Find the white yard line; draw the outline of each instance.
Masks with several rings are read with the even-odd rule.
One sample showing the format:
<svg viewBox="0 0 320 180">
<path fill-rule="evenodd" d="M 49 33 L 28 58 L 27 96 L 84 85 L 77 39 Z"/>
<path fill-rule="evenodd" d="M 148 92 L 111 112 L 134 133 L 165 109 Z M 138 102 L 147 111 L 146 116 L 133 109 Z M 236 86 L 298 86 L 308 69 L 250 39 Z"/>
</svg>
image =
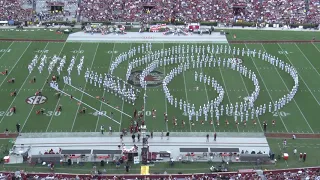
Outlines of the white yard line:
<svg viewBox="0 0 320 180">
<path fill-rule="evenodd" d="M 111 57 L 109 64 L 108 71 L 108 75 L 110 72 L 110 68 L 112 63 L 115 50 L 115 47 L 116 43 L 114 43 L 113 49 Z M 97 131 L 100 118 L 100 116 L 98 116 L 96 125 L 95 132 Z M 100 112 L 102 109 L 103 103 L 101 102 L 99 110 Z M 105 95 L 106 90 L 104 90 L 102 97 L 106 96 Z M 121 123 L 119 126 L 121 127 Z M 121 115 L 122 117 L 122 112 Z"/>
<path fill-rule="evenodd" d="M 230 105 L 231 103 L 231 102 L 229 94 L 227 90 L 228 89 L 225 82 L 224 77 L 223 75 L 220 67 L 218 67 L 222 80 L 225 88 L 225 92 L 226 92 L 229 103 Z M 239 133 L 239 128 L 237 125 L 237 129 Z M 217 57 L 217 54 L 215 54 L 215 57 Z M 220 122 L 219 123 L 220 125 Z"/>
<path fill-rule="evenodd" d="M 241 78 L 243 83 L 248 96 L 250 95 L 250 94 L 247 87 L 241 74 L 240 75 L 240 71 L 239 74 Z M 260 122 L 260 118 L 258 116 L 258 122 L 260 127 L 263 133 L 263 129 L 262 126 Z M 233 54 L 232 52 L 232 57 L 235 58 Z M 255 60 L 253 59 L 252 59 L 251 55 L 250 57 L 252 60 L 253 61 Z"/>
<path fill-rule="evenodd" d="M 123 113 L 121 113 L 120 119 L 119 132 L 121 132 L 121 128 L 123 116 Z M 123 98 L 121 110 L 123 112 L 125 101 L 125 99 Z M 130 58 L 128 58 L 128 63 L 127 70 L 129 68 L 130 60 Z M 129 49 L 129 51 L 132 47 L 132 44 L 131 42 Z M 133 60 L 133 57 L 132 58 Z"/>
<path fill-rule="evenodd" d="M 0 85 L 0 88 L 5 81 L 6 83 L 6 80 L 9 76 L 15 67 L 21 59 L 22 57 L 25 53 L 29 47 L 32 43 L 31 41 L 19 58 L 8 73 L 6 77 L 4 79 Z"/>
<path fill-rule="evenodd" d="M 73 132 L 74 127 L 78 113 L 79 113 L 80 105 L 79 105 L 75 114 L 73 122 L 71 129 L 70 133 L 71 132 Z M 92 69 L 96 56 L 98 49 L 100 43 L 99 42 L 96 48 L 96 50 L 94 54 L 90 68 L 90 70 Z M 80 101 L 81 103 L 83 98 L 84 94 L 85 93 L 81 93 Z M 87 81 L 86 81 L 84 87 L 83 86 L 84 91 L 86 89 Z"/>
<path fill-rule="evenodd" d="M 7 47 L 5 52 L 0 56 L 0 61 L 2 58 L 7 52 L 12 45 L 13 45 L 14 41 L 12 41 L 10 45 Z"/>
<path fill-rule="evenodd" d="M 188 98 L 188 96 L 186 84 L 185 71 L 181 71 L 184 73 L 182 73 L 183 75 L 184 85 L 185 91 L 186 99 L 187 103 L 186 101 L 187 105 L 189 101 Z M 190 128 L 190 132 L 192 132 L 192 128 L 190 120 L 188 120 L 188 123 Z M 188 113 L 187 111 L 187 115 L 188 117 Z"/>
<path fill-rule="evenodd" d="M 309 87 L 308 85 L 304 80 L 300 74 L 298 73 L 299 76 L 306 86 L 310 92 L 311 94 L 318 104 L 320 107 L 320 104 L 316 97 L 315 96 L 312 92 L 312 91 Z M 285 54 L 284 54 L 289 61 L 292 66 L 293 66 L 293 65 L 291 61 L 287 55 Z M 281 49 L 282 50 L 283 50 L 281 46 L 280 45 L 279 43 L 278 45 Z M 306 57 L 305 58 L 309 61 Z"/>
<path fill-rule="evenodd" d="M 29 76 L 32 74 L 30 73 L 29 72 L 23 83 L 19 89 L 16 96 L 14 98 L 8 108 L 6 112 L 7 113 L 8 113 L 13 104 L 15 100 L 19 94 L 19 93 L 22 89 L 22 88 L 27 81 L 29 80 Z M 3 120 L 5 116 L 4 116 L 1 118 L 0 125 Z M 44 51 L 45 50 L 49 43 L 49 41 L 46 46 L 44 47 Z M 28 47 L 27 47 L 25 51 L 27 50 L 31 43 L 30 43 Z M 41 58 L 42 54 L 41 52 L 41 55 L 38 57 Z M 23 125 L 20 131 L 21 132 L 23 128 Z M 22 56 L 23 55 L 21 55 L 20 60 Z M 15 66 L 17 64 L 16 62 Z M 30 112 L 31 114 L 31 111 Z"/>
<path fill-rule="evenodd" d="M 319 48 L 312 42 L 311 44 L 320 52 Z"/>
<path fill-rule="evenodd" d="M 269 91 L 268 90 L 267 86 L 263 78 L 263 77 L 260 72 L 254 60 L 252 58 L 252 61 L 254 65 L 257 70 L 258 73 L 261 78 L 262 82 L 263 83 L 270 98 L 270 99 L 274 105 L 274 101 Z M 286 131 L 289 132 L 281 116 L 279 116 L 283 124 Z M 245 43 L 245 47 L 248 49 L 247 45 Z"/>
<path fill-rule="evenodd" d="M 299 45 L 298 47 L 296 43 L 295 43 L 296 46 L 302 54 L 312 67 L 314 70 L 319 76 L 320 78 L 320 73 L 319 73 L 311 62 L 299 47 Z M 317 102 L 318 102 L 318 101 L 317 100 Z"/>
<path fill-rule="evenodd" d="M 46 127 L 46 132 L 47 132 L 51 124 L 52 120 L 54 116 L 54 113 L 53 113 L 48 124 L 47 129 Z M 79 54 L 79 50 L 80 51 L 83 44 L 81 42 L 81 44 L 78 50 L 75 60 L 76 60 Z M 58 100 L 56 105 L 54 111 L 58 108 L 61 97 L 58 99 Z M 66 43 L 63 45 L 63 47 L 60 52 L 58 56 L 59 57 L 60 57 Z M 62 89 L 63 91 L 66 85 L 65 83 Z"/>
<path fill-rule="evenodd" d="M 294 97 L 293 100 L 298 108 L 305 121 L 309 127 L 312 133 L 314 133 L 314 132 L 306 118 L 300 108 L 298 104 L 296 102 Z M 314 97 L 318 104 L 319 106 L 319 103 L 310 89 L 303 79 L 301 75 L 298 72 L 298 74 L 304 83 L 311 93 L 313 97 Z M 283 79 L 280 75 L 277 69 L 276 70 L 278 74 L 282 80 L 284 84 L 285 85 L 287 90 L 290 91 L 286 84 L 285 83 Z M 288 56 L 285 54 L 284 54 L 289 61 L 292 66 L 293 66 L 293 65 L 290 60 Z M 282 46 L 281 48 L 280 44 L 277 43 L 281 50 L 283 51 Z M 265 49 L 263 45 L 261 46 Z"/>
<path fill-rule="evenodd" d="M 32 108 L 29 113 L 21 129 L 21 131 L 22 131 L 30 116 L 33 111 L 33 110 L 35 106 L 34 104 L 32 107 Z M 65 42 L 59 54 L 59 57 L 61 53 L 64 48 L 64 47 L 66 43 L 67 42 Z M 43 89 L 47 83 L 46 84 L 46 80 L 45 79 L 45 81 L 41 89 L 42 91 Z M 47 77 L 46 79 L 49 79 L 47 78 L 49 78 L 51 74 L 50 73 Z M 41 57 L 40 55 L 39 58 Z"/>
<path fill-rule="evenodd" d="M 167 100 L 164 94 L 165 108 L 166 113 L 165 111 L 166 115 L 168 113 Z M 166 75 L 166 64 L 165 66 L 163 62 L 163 66 L 164 78 Z M 168 123 L 169 122 L 165 122 L 166 126 L 166 132 L 169 132 Z M 163 51 L 165 46 L 164 43 L 162 43 L 163 47 L 162 45 Z M 191 126 L 190 127 L 191 129 Z"/>
<path fill-rule="evenodd" d="M 207 86 L 206 83 L 208 82 L 203 82 L 204 87 L 205 89 L 207 100 L 207 102 L 210 102 L 210 97 L 209 99 L 208 92 L 206 86 Z M 213 126 L 214 132 L 216 132 L 215 125 L 214 121 L 212 124 Z M 202 67 L 201 66 L 201 71 L 204 75 L 205 74 Z M 212 119 L 211 119 L 212 121 L 214 120 Z"/>
</svg>

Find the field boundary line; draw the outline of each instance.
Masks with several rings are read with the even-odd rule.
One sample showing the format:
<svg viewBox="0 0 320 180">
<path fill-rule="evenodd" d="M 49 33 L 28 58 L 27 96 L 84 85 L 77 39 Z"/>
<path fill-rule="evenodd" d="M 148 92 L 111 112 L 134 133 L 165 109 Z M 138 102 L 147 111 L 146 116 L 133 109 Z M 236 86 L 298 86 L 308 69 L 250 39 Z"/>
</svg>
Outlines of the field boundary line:
<svg viewBox="0 0 320 180">
<path fill-rule="evenodd" d="M 21 133 L 28 120 L 35 106 L 36 105 L 33 105 L 24 123 L 21 129 Z M 46 79 L 45 82 L 41 89 L 42 91 L 43 89 L 46 84 Z M 65 44 L 64 44 L 60 52 L 61 53 L 64 48 Z M 52 73 L 50 73 L 47 78 L 48 79 Z M 39 57 L 40 59 L 43 53 L 41 53 L 41 55 Z M 50 43 L 49 41 L 48 44 Z"/>
<path fill-rule="evenodd" d="M 314 132 L 306 118 L 301 110 L 299 106 L 296 102 L 294 98 L 293 99 L 293 100 L 295 103 L 301 114 L 309 127 L 312 133 L 314 133 Z M 285 83 L 285 82 L 278 71 L 278 70 L 279 69 L 275 68 L 276 71 L 284 84 L 288 91 L 290 91 L 286 84 Z M 289 58 L 286 54 L 284 54 L 289 61 L 292 66 L 294 67 Z M 278 45 L 282 51 L 283 51 L 282 47 L 278 44 Z M 298 72 L 298 76 L 300 76 L 301 80 L 302 78 Z M 266 52 L 267 52 L 263 45 L 262 46 Z M 307 84 L 306 86 L 308 87 Z M 312 93 L 311 90 L 310 92 Z"/>
<path fill-rule="evenodd" d="M 229 40 L 231 41 L 227 41 L 231 44 L 264 44 L 262 43 L 267 44 L 274 44 L 283 43 L 287 43 L 291 44 L 292 43 L 312 43 L 316 42 L 316 43 L 320 42 L 320 40 L 313 40 L 315 41 L 311 40 Z"/>
<path fill-rule="evenodd" d="M 249 91 L 248 90 L 247 85 L 246 85 L 242 76 L 240 72 L 239 72 L 241 79 L 243 83 L 248 96 L 250 95 Z M 262 132 L 263 132 L 263 130 L 260 120 L 259 116 L 257 117 L 258 121 L 258 122 Z M 235 58 L 234 54 L 232 53 L 231 53 L 233 58 Z M 249 57 L 253 60 L 251 56 Z"/>
<path fill-rule="evenodd" d="M 75 116 L 73 122 L 71 129 L 71 132 L 73 132 L 73 129 L 78 115 L 80 107 L 80 105 L 78 105 L 78 108 L 77 108 Z M 91 63 L 90 70 L 91 70 L 93 65 L 96 58 L 96 54 L 97 54 L 100 43 L 99 45 L 99 42 L 96 48 L 96 51 L 95 51 L 93 59 Z M 84 94 L 85 93 L 81 92 L 81 96 L 79 100 L 80 100 L 81 103 L 82 101 Z M 85 89 L 87 84 L 89 83 L 86 81 L 84 86 L 83 89 Z"/>
<path fill-rule="evenodd" d="M 116 43 L 112 43 L 114 44 L 111 57 L 110 60 L 108 71 L 108 75 L 110 72 L 110 68 L 113 61 L 113 58 L 115 49 Z M 96 125 L 95 132 L 97 132 L 98 127 L 100 119 L 100 115 L 99 117 L 98 115 Z M 100 105 L 99 111 L 100 111 L 102 110 L 103 102 L 101 102 Z M 104 90 L 103 94 L 103 98 L 105 95 L 105 91 L 107 90 Z M 121 121 L 119 126 L 121 127 Z M 122 116 L 122 113 L 121 114 Z"/>
<path fill-rule="evenodd" d="M 6 114 L 8 113 L 11 107 L 15 101 L 17 97 L 19 94 L 19 93 L 24 85 L 27 81 L 32 72 L 30 74 L 29 72 L 23 83 L 19 89 L 16 96 L 14 97 L 6 112 Z M 0 125 L 1 124 L 5 116 L 3 116 L 0 121 Z M 49 43 L 49 41 L 44 48 L 43 50 L 45 50 Z M 31 43 L 29 45 L 25 50 L 25 53 L 26 51 L 29 47 Z M 40 59 L 41 57 L 43 53 L 43 51 L 39 57 Z M 20 60 L 24 53 L 23 53 L 19 59 L 18 61 Z M 21 133 L 23 128 L 23 126 L 20 131 Z M 17 64 L 16 62 L 15 66 Z"/>
<path fill-rule="evenodd" d="M 52 120 L 54 116 L 54 113 L 53 113 L 47 126 L 46 131 L 47 132 L 51 124 Z M 75 60 L 76 61 L 79 54 L 80 49 L 81 51 L 82 44 L 82 42 L 78 50 Z M 59 104 L 61 97 L 60 97 L 57 102 L 54 110 L 56 110 Z M 64 45 L 59 55 L 59 57 L 60 57 L 66 43 L 64 43 Z M 66 84 L 65 83 L 62 89 L 63 90 L 65 88 Z"/>
<path fill-rule="evenodd" d="M 7 39 L 1 38 L 0 41 L 5 41 L 20 42 L 66 42 L 66 40 L 58 40 L 52 39 L 46 40 L 30 39 Z"/>
<path fill-rule="evenodd" d="M 312 42 L 311 44 L 316 48 L 318 52 L 320 52 L 319 48 Z"/>
<path fill-rule="evenodd" d="M 1 81 L 0 88 L 6 80 L 14 69 L 15 67 L 21 59 L 22 57 L 25 53 L 32 43 L 31 41 L 19 58 L 13 66 L 12 68 L 8 73 L 2 82 Z"/>
<path fill-rule="evenodd" d="M 262 82 L 264 85 L 267 91 L 266 91 L 268 94 L 270 98 L 270 99 L 274 105 L 274 101 L 269 91 L 268 90 L 267 85 L 264 80 L 263 77 L 260 72 L 255 62 L 252 58 L 250 54 L 250 58 L 251 58 L 254 65 L 262 81 Z M 283 124 L 286 131 L 289 132 L 284 122 L 282 117 L 280 116 L 279 116 L 281 120 L 281 121 Z M 245 47 L 248 49 L 247 45 L 245 43 Z"/>
<path fill-rule="evenodd" d="M 310 133 L 265 133 L 265 135 L 267 138 L 280 139 L 290 139 L 295 135 L 297 139 L 319 139 L 320 137 L 320 133 L 314 133 L 316 134 Z"/>
</svg>

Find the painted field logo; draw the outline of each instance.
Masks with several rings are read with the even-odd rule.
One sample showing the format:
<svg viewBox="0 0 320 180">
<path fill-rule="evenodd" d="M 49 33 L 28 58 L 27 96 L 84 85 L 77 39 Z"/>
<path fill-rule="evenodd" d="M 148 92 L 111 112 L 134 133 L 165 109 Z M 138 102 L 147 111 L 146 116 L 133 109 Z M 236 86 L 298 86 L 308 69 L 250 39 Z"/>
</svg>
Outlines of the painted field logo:
<svg viewBox="0 0 320 180">
<path fill-rule="evenodd" d="M 163 76 L 164 76 L 162 72 L 156 71 L 152 71 L 149 75 L 145 77 L 145 81 L 147 81 L 147 87 L 154 87 L 158 86 L 162 84 Z M 139 70 L 132 72 L 129 78 L 128 83 L 135 86 L 140 86 L 140 79 L 139 79 L 142 72 L 142 70 Z"/>
<path fill-rule="evenodd" d="M 47 97 L 43 96 L 32 96 L 30 97 L 29 97 L 26 99 L 26 103 L 32 105 L 39 105 L 45 103 L 47 101 Z"/>
</svg>

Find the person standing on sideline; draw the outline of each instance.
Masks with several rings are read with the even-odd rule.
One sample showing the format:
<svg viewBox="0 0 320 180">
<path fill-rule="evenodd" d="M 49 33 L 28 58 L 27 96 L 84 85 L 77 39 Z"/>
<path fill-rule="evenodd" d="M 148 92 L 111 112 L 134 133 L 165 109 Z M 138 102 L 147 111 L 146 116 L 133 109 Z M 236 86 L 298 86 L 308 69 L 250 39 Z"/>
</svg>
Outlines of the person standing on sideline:
<svg viewBox="0 0 320 180">
<path fill-rule="evenodd" d="M 267 124 L 265 120 L 263 123 L 263 129 L 265 133 L 267 130 Z"/>
<path fill-rule="evenodd" d="M 111 136 L 112 132 L 112 128 L 113 127 L 109 126 L 109 133 Z"/>
<path fill-rule="evenodd" d="M 293 151 L 294 157 L 295 155 L 296 157 L 297 151 L 296 147 Z"/>
<path fill-rule="evenodd" d="M 299 161 L 302 161 L 303 155 L 301 152 L 299 155 Z"/>
<path fill-rule="evenodd" d="M 120 134 L 120 141 L 123 142 L 123 134 Z"/>
<path fill-rule="evenodd" d="M 209 134 L 207 134 L 206 137 L 206 142 L 209 142 Z"/>
<path fill-rule="evenodd" d="M 166 135 L 167 136 L 167 140 L 169 140 L 169 134 L 171 133 L 167 132 Z"/>
<path fill-rule="evenodd" d="M 217 135 L 215 131 L 214 136 L 214 141 L 216 141 Z"/>
<path fill-rule="evenodd" d="M 100 130 L 101 130 L 101 134 L 104 134 L 104 127 L 105 126 L 101 125 Z"/>
<path fill-rule="evenodd" d="M 18 135 L 20 132 L 20 126 L 22 126 L 18 123 L 16 124 L 16 128 Z"/>
<path fill-rule="evenodd" d="M 9 136 L 9 131 L 7 127 L 5 130 L 5 135 L 6 137 Z"/>
<path fill-rule="evenodd" d="M 151 135 L 150 133 L 151 138 L 153 138 L 153 131 L 151 131 Z"/>
<path fill-rule="evenodd" d="M 134 143 L 135 141 L 135 134 L 132 134 L 132 139 Z"/>
<path fill-rule="evenodd" d="M 307 161 L 306 160 L 306 153 L 304 153 L 303 156 L 303 162 Z"/>
<path fill-rule="evenodd" d="M 126 172 L 128 173 L 130 169 L 130 167 L 128 163 L 126 163 L 125 168 Z"/>
<path fill-rule="evenodd" d="M 161 135 L 161 139 L 163 139 L 164 134 L 162 130 Z"/>
<path fill-rule="evenodd" d="M 140 142 L 140 137 L 141 135 L 139 131 L 137 136 L 138 142 Z"/>
<path fill-rule="evenodd" d="M 287 145 L 287 143 L 286 139 L 284 139 L 283 144 L 283 149 L 285 149 Z"/>
</svg>

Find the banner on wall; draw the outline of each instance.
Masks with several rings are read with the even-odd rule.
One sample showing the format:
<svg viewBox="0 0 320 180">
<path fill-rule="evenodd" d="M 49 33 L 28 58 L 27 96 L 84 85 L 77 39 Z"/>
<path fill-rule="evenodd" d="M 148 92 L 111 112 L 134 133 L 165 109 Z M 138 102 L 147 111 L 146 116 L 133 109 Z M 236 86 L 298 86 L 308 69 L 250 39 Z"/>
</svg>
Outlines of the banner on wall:
<svg viewBox="0 0 320 180">
<path fill-rule="evenodd" d="M 149 166 L 141 166 L 141 175 L 149 175 Z"/>
</svg>

